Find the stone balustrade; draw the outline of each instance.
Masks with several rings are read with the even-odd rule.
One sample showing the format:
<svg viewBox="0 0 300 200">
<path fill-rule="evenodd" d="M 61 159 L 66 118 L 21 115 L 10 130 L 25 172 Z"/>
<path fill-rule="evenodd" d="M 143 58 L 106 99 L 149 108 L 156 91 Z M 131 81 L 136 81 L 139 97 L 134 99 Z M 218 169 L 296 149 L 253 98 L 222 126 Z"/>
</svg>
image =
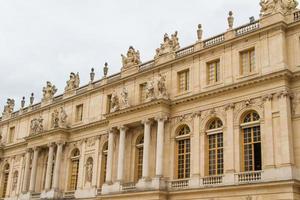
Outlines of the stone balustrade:
<svg viewBox="0 0 300 200">
<path fill-rule="evenodd" d="M 151 61 L 144 63 L 139 66 L 139 70 L 143 70 L 148 69 L 154 66 L 154 61 Z"/>
<path fill-rule="evenodd" d="M 259 21 L 258 21 L 251 23 L 240 27 L 236 29 L 235 28 L 235 32 L 236 36 L 240 36 L 256 30 L 260 28 L 260 26 Z"/>
<path fill-rule="evenodd" d="M 174 180 L 169 182 L 169 189 L 172 190 L 177 190 L 184 189 L 189 187 L 189 181 L 191 180 L 187 179 L 181 179 L 179 180 Z"/>
<path fill-rule="evenodd" d="M 225 35 L 223 34 L 216 36 L 208 39 L 204 41 L 204 46 L 205 48 L 210 47 L 216 45 L 225 41 Z"/>
<path fill-rule="evenodd" d="M 126 183 L 123 183 L 121 187 L 122 187 L 122 191 L 128 191 L 135 190 L 136 189 L 136 185 L 135 182 L 130 182 Z"/>
<path fill-rule="evenodd" d="M 217 175 L 219 176 L 211 176 L 203 177 L 202 179 L 202 183 L 204 186 L 209 185 L 218 185 L 223 183 L 223 176 L 221 175 Z"/>
<path fill-rule="evenodd" d="M 238 173 L 236 174 L 238 183 L 248 183 L 261 181 L 262 177 L 262 171 L 254 171 L 252 172 L 246 172 Z"/>
<path fill-rule="evenodd" d="M 176 54 L 176 58 L 179 58 L 185 56 L 194 52 L 194 46 L 189 46 L 187 47 L 186 47 L 177 51 Z"/>
</svg>

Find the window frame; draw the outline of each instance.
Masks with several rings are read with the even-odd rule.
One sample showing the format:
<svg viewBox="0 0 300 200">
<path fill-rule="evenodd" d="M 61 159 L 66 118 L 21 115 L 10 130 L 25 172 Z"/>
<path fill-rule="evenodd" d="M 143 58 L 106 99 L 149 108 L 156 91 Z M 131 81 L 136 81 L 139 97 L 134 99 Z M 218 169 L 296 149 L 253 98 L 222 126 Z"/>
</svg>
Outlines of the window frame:
<svg viewBox="0 0 300 200">
<path fill-rule="evenodd" d="M 239 62 L 240 76 L 245 76 L 253 74 L 257 72 L 256 51 L 255 47 L 252 47 L 239 51 Z M 247 57 L 248 61 L 247 63 L 248 71 L 246 72 L 245 73 L 243 61 L 243 56 L 244 54 L 248 54 Z M 252 60 L 252 53 L 254 53 L 253 61 Z M 253 65 L 250 64 L 254 61 Z"/>
<path fill-rule="evenodd" d="M 217 84 L 221 82 L 221 60 L 222 59 L 218 58 L 211 61 L 207 62 L 206 63 L 206 83 L 208 86 Z M 214 64 L 214 68 L 213 73 L 214 71 L 214 77 L 212 82 L 210 78 L 211 66 L 213 64 Z"/>
<path fill-rule="evenodd" d="M 77 104 L 75 108 L 75 122 L 82 122 L 83 120 L 84 105 L 82 102 L 81 104 Z M 80 117 L 79 116 L 79 112 L 81 112 Z"/>
<path fill-rule="evenodd" d="M 189 91 L 190 89 L 190 69 L 188 68 L 177 72 L 177 90 L 179 94 L 181 94 Z M 185 82 L 184 85 L 184 89 L 181 88 L 181 74 L 184 74 L 185 79 L 184 82 Z"/>
</svg>

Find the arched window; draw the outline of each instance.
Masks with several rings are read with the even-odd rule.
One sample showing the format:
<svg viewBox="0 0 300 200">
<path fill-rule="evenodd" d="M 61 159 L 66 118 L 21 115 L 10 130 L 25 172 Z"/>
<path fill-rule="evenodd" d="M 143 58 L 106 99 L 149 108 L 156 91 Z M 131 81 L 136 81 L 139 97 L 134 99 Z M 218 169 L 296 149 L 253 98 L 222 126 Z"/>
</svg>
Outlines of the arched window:
<svg viewBox="0 0 300 200">
<path fill-rule="evenodd" d="M 143 149 L 144 141 L 144 137 L 145 136 L 141 135 L 137 138 L 136 143 L 136 154 L 135 159 L 136 157 L 135 175 L 136 178 L 134 179 L 137 181 L 142 178 L 143 161 Z"/>
<path fill-rule="evenodd" d="M 100 185 L 100 186 L 104 185 L 102 184 L 105 183 L 106 179 L 106 173 L 107 161 L 108 147 L 108 143 L 107 140 L 103 146 L 102 151 L 101 169 Z"/>
<path fill-rule="evenodd" d="M 176 167 L 177 177 L 178 179 L 182 179 L 189 178 L 190 176 L 190 130 L 188 126 L 186 125 L 181 125 L 177 130 L 176 144 L 176 148 L 177 156 L 176 154 L 177 164 L 177 169 Z"/>
<path fill-rule="evenodd" d="M 72 191 L 77 189 L 78 178 L 79 166 L 80 152 L 77 148 L 73 150 L 71 154 L 71 158 L 70 175 L 70 182 L 69 189 Z"/>
<path fill-rule="evenodd" d="M 7 187 L 8 183 L 9 172 L 10 168 L 9 164 L 6 164 L 4 167 L 2 182 L 2 198 L 5 198 L 6 194 Z"/>
<path fill-rule="evenodd" d="M 217 118 L 210 122 L 208 126 L 208 130 L 206 131 L 207 135 L 208 145 L 208 157 L 209 163 L 208 172 L 209 176 L 219 175 L 223 174 L 224 170 L 223 149 L 223 124 L 221 120 Z"/>
<path fill-rule="evenodd" d="M 258 171 L 262 169 L 261 147 L 261 140 L 260 121 L 260 117 L 257 112 L 253 111 L 248 113 L 243 117 L 241 125 L 243 138 L 242 137 L 243 147 L 243 167 L 244 171 Z"/>
</svg>

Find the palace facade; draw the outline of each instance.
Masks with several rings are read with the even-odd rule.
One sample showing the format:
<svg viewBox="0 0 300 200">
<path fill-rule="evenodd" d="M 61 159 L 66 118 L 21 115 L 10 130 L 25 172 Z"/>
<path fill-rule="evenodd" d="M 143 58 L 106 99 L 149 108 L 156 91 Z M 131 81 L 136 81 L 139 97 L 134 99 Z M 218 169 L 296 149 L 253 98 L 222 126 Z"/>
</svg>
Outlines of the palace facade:
<svg viewBox="0 0 300 200">
<path fill-rule="evenodd" d="M 171 35 L 165 34 L 153 60 L 142 64 L 140 57 L 140 52 L 131 46 L 126 55 L 122 55 L 123 66 L 120 73 L 108 76 L 109 64 L 105 64 L 102 79 L 95 80 L 94 68 L 90 74 L 90 83 L 81 87 L 79 74 L 71 73 L 63 94 L 56 96 L 57 88 L 49 81 L 43 89 L 43 99 L 36 104 L 32 93 L 28 105 L 22 98 L 20 110 L 14 111 L 15 100 L 8 98 L 0 123 L 1 138 L 0 153 L 0 197 L 6 200 L 53 199 L 154 200 L 275 200 L 280 199 L 291 200 L 300 199 L 300 18 L 300 11 L 296 9 L 298 3 L 294 0 L 277 1 L 273 0 L 261 0 L 261 14 L 259 19 L 250 18 L 250 22 L 235 29 L 233 13 L 228 13 L 228 31 L 211 38 L 203 39 L 201 24 L 195 34 L 199 38 L 193 45 L 180 49 L 177 31 Z"/>
</svg>

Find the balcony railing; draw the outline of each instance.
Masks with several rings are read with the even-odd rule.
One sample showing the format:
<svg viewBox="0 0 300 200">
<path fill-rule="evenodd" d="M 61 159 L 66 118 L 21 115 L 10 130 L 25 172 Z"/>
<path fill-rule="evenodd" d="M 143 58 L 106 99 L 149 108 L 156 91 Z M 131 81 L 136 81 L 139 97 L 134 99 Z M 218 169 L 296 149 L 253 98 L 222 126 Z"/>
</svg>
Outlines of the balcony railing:
<svg viewBox="0 0 300 200">
<path fill-rule="evenodd" d="M 186 55 L 190 54 L 194 52 L 194 46 L 190 46 L 186 47 L 177 51 L 176 54 L 176 58 L 182 57 Z"/>
<path fill-rule="evenodd" d="M 296 11 L 294 14 L 294 21 L 299 21 L 300 19 L 300 11 Z"/>
<path fill-rule="evenodd" d="M 225 35 L 223 34 L 216 36 L 212 38 L 208 39 L 204 41 L 204 47 L 210 47 L 218 44 L 223 42 L 225 39 Z"/>
<path fill-rule="evenodd" d="M 236 36 L 240 36 L 256 30 L 259 29 L 260 25 L 259 26 L 259 21 L 257 21 L 252 23 L 251 23 L 243 26 L 236 29 L 235 28 L 235 32 Z"/>
<path fill-rule="evenodd" d="M 74 197 L 74 193 L 76 192 L 72 191 L 68 191 L 64 193 L 64 199 L 73 199 Z"/>
<path fill-rule="evenodd" d="M 128 183 L 123 183 L 122 186 L 122 190 L 125 191 L 135 190 L 136 188 L 136 186 L 134 182 L 130 182 Z"/>
<path fill-rule="evenodd" d="M 202 182 L 204 186 L 211 185 L 218 185 L 223 183 L 223 177 L 222 175 L 220 176 L 210 176 L 202 178 Z"/>
<path fill-rule="evenodd" d="M 180 189 L 184 189 L 189 187 L 189 179 L 184 179 L 182 180 L 174 180 L 169 182 L 169 188 L 175 190 Z"/>
<path fill-rule="evenodd" d="M 236 174 L 238 181 L 238 183 L 246 183 L 257 182 L 261 180 L 262 175 L 262 171 L 256 171 L 252 172 L 245 172 Z"/>
<path fill-rule="evenodd" d="M 40 199 L 40 197 L 41 193 L 32 193 L 31 195 L 31 199 Z"/>
</svg>

